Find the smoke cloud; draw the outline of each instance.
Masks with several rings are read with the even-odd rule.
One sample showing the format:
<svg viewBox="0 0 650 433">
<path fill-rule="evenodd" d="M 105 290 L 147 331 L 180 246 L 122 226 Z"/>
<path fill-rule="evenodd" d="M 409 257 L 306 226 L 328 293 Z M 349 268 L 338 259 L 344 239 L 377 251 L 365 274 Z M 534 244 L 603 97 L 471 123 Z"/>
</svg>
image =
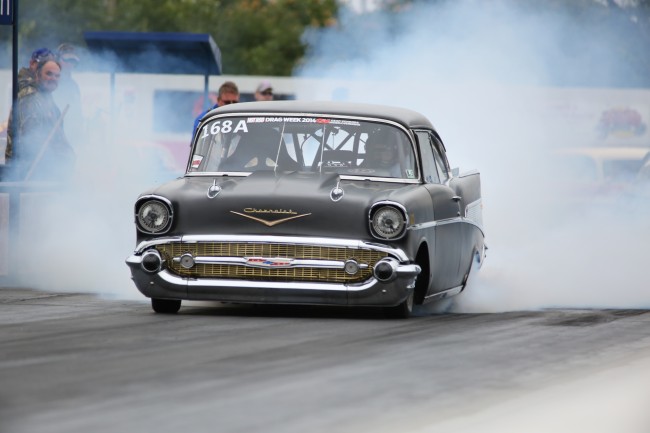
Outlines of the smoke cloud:
<svg viewBox="0 0 650 433">
<path fill-rule="evenodd" d="M 145 74 L 117 74 L 114 89 L 110 87 L 109 74 L 87 72 L 95 70 L 119 69 L 116 58 L 102 59 L 82 51 L 80 55 L 85 71 L 72 74 L 81 88 L 84 124 L 78 135 L 69 137 L 76 154 L 74 172 L 62 186 L 48 187 L 36 186 L 32 192 L 20 195 L 20 220 L 10 228 L 15 232 L 10 235 L 19 241 L 12 243 L 8 284 L 50 291 L 95 293 L 108 297 L 145 300 L 134 287 L 124 260 L 135 247 L 134 201 L 142 191 L 183 174 L 182 168 L 170 149 L 160 144 L 152 126 L 152 99 L 151 86 L 141 86 L 146 92 L 136 90 L 152 76 Z M 192 124 L 188 121 L 187 129 L 182 136 L 171 136 L 180 154 L 188 155 Z M 193 89 L 191 80 L 186 80 L 185 88 Z M 176 114 L 171 110 L 167 115 L 171 119 Z M 203 77 L 193 77 L 198 84 Z M 75 121 L 67 116 L 65 121 Z"/>
<path fill-rule="evenodd" d="M 634 184 L 626 195 L 587 193 L 572 190 L 573 179 L 560 178 L 551 152 L 563 147 L 612 145 L 597 134 L 598 117 L 604 107 L 635 105 L 647 117 L 649 111 L 647 90 L 643 102 L 635 102 L 632 92 L 607 87 L 625 81 L 630 75 L 629 65 L 622 56 L 616 27 L 599 27 L 555 6 L 532 11 L 518 8 L 514 2 L 488 2 L 465 0 L 437 3 L 420 2 L 396 16 L 375 14 L 375 20 L 350 13 L 343 15 L 337 28 L 305 36 L 315 47 L 298 74 L 352 80 L 344 95 L 350 100 L 402 106 L 420 111 L 431 119 L 446 144 L 451 165 L 481 171 L 486 237 L 489 248 L 484 266 L 472 279 L 468 289 L 458 297 L 452 308 L 460 312 L 490 312 L 558 307 L 571 308 L 649 308 L 650 296 L 644 285 L 648 275 L 642 262 L 650 236 L 646 191 Z M 615 145 L 649 143 L 647 132 L 640 137 L 626 137 Z M 313 97 L 328 100 L 327 90 Z"/>
<path fill-rule="evenodd" d="M 431 119 L 446 144 L 450 163 L 463 171 L 475 168 L 481 172 L 488 253 L 484 266 L 472 279 L 468 290 L 458 297 L 452 309 L 462 312 L 489 312 L 557 307 L 649 308 L 650 294 L 643 287 L 647 274 L 641 261 L 650 237 L 647 192 L 636 188 L 624 195 L 578 195 L 559 177 L 550 153 L 562 147 L 606 144 L 595 129 L 603 109 L 624 106 L 639 111 L 647 123 L 650 112 L 648 90 L 613 88 L 633 73 L 620 50 L 616 27 L 599 27 L 557 7 L 525 10 L 508 1 L 459 0 L 435 3 L 419 2 L 395 15 L 372 13 L 370 18 L 344 9 L 335 28 L 304 34 L 312 49 L 296 73 L 297 79 L 308 77 L 339 85 L 313 85 L 298 92 L 300 99 L 337 99 L 402 106 L 422 112 Z M 169 149 L 141 144 L 156 141 L 151 128 L 152 97 L 137 91 L 150 76 L 118 76 L 115 95 L 110 95 L 107 75 L 78 74 L 87 124 L 83 143 L 78 149 L 74 186 L 53 198 L 34 197 L 23 204 L 27 221 L 21 223 L 20 267 L 12 270 L 16 284 L 48 290 L 94 292 L 113 297 L 143 299 L 132 283 L 124 260 L 134 248 L 133 202 L 141 191 L 183 172 L 170 161 Z M 178 81 L 177 89 L 202 91 L 202 76 L 164 78 Z M 647 132 L 625 140 L 636 144 L 649 142 Z M 183 139 L 190 143 L 191 123 Z M 178 110 L 168 112 L 171 123 Z"/>
</svg>

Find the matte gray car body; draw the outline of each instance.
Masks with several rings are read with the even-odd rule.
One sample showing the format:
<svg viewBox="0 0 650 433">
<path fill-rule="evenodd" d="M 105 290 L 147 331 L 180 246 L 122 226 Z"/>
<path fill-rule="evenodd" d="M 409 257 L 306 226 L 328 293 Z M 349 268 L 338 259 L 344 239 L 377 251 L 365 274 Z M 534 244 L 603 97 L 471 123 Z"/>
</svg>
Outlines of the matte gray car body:
<svg viewBox="0 0 650 433">
<path fill-rule="evenodd" d="M 176 313 L 182 300 L 209 300 L 243 303 L 304 304 L 384 307 L 391 316 L 409 317 L 414 304 L 421 304 L 459 293 L 465 286 L 471 269 L 481 265 L 485 256 L 480 177 L 476 170 L 460 175 L 450 168 L 441 139 L 429 121 L 419 113 L 399 108 L 349 103 L 280 101 L 233 104 L 213 110 L 204 116 L 194 138 L 185 176 L 143 192 L 135 205 L 137 248 L 126 260 L 138 290 L 151 299 L 155 312 Z M 271 150 L 252 155 L 263 147 Z"/>
</svg>

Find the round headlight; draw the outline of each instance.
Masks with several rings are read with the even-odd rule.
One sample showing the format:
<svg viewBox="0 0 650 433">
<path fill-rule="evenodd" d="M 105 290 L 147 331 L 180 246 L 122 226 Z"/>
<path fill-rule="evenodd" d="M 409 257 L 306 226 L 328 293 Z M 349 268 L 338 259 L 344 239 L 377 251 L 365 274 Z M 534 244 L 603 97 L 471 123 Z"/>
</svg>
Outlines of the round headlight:
<svg viewBox="0 0 650 433">
<path fill-rule="evenodd" d="M 371 224 L 373 232 L 376 236 L 385 239 L 394 239 L 402 235 L 406 226 L 404 216 L 400 210 L 391 206 L 383 206 L 375 211 L 372 217 Z"/>
<path fill-rule="evenodd" d="M 157 233 L 166 229 L 170 222 L 170 212 L 167 206 L 162 202 L 155 200 L 151 200 L 142 204 L 139 209 L 137 216 L 137 219 L 139 226 L 143 231 L 151 233 Z"/>
</svg>

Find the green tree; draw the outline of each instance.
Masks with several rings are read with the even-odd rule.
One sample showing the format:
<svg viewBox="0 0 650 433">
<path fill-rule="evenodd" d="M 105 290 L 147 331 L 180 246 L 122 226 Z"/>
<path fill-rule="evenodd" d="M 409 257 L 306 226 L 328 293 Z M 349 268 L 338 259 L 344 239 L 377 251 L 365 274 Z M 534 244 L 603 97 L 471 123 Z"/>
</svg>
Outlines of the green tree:
<svg viewBox="0 0 650 433">
<path fill-rule="evenodd" d="M 83 0 L 20 0 L 19 19 L 20 45 L 24 55 L 39 46 L 55 47 L 62 41 L 84 46 L 83 31 L 177 32 L 210 33 L 221 50 L 224 72 L 230 74 L 274 75 L 281 76 L 291 75 L 293 68 L 301 59 L 307 48 L 301 38 L 306 28 L 332 26 L 338 11 L 337 0 Z M 4 32 L 0 36 L 6 43 L 11 34 Z"/>
<path fill-rule="evenodd" d="M 301 39 L 306 27 L 323 27 L 333 24 L 337 9 L 335 0 L 315 1 L 289 0 L 268 1 L 252 0 L 241 0 L 233 7 L 224 9 L 222 14 L 215 16 L 213 36 L 222 49 L 224 69 L 227 73 L 238 74 L 252 74 L 285 76 L 291 74 L 295 66 L 305 54 L 307 46 Z"/>
</svg>

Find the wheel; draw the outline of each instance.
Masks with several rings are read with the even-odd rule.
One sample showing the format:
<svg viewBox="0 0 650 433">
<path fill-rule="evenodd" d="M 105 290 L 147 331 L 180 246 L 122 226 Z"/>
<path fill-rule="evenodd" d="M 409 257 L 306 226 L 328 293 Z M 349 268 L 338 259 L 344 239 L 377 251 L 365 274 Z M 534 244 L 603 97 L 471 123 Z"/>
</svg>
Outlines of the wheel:
<svg viewBox="0 0 650 433">
<path fill-rule="evenodd" d="M 412 315 L 413 311 L 414 299 L 414 292 L 412 289 L 408 296 L 403 302 L 396 306 L 392 307 L 384 307 L 384 313 L 387 318 L 396 319 L 404 319 L 408 318 Z"/>
<path fill-rule="evenodd" d="M 156 313 L 169 314 L 174 314 L 178 312 L 181 306 L 181 300 L 173 300 L 152 298 L 151 301 L 152 308 Z"/>
</svg>

